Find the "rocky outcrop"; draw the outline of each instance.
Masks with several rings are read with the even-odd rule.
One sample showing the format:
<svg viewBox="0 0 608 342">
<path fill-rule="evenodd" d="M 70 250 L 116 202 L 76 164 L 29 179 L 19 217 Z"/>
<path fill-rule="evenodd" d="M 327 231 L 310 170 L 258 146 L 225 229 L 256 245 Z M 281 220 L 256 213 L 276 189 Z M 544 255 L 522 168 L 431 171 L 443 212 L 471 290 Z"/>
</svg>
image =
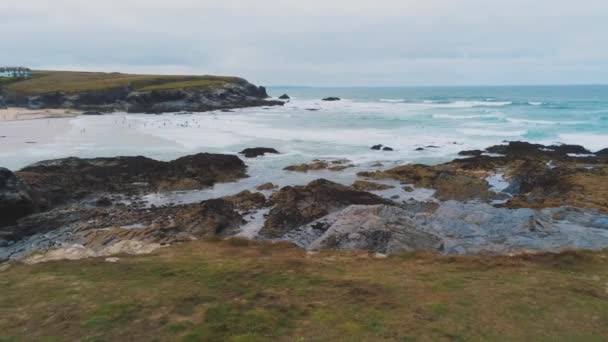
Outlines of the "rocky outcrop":
<svg viewBox="0 0 608 342">
<path fill-rule="evenodd" d="M 323 98 L 322 101 L 339 101 L 342 99 L 338 97 L 325 97 L 327 98 Z"/>
<path fill-rule="evenodd" d="M 161 191 L 192 190 L 210 186 L 217 182 L 227 182 L 246 177 L 246 165 L 237 156 L 201 153 L 196 155 L 187 156 L 168 162 L 159 161 L 140 156 L 136 157 L 97 158 L 91 159 L 69 158 L 39 162 L 28 166 L 16 173 L 30 188 L 47 202 L 47 207 L 52 207 L 98 193 L 140 194 Z"/>
<path fill-rule="evenodd" d="M 356 190 L 350 187 L 331 182 L 323 179 L 319 179 L 305 186 L 285 187 L 271 196 L 270 203 L 272 207 L 260 232 L 261 236 L 267 238 L 278 238 L 293 229 L 353 204 L 394 204 L 390 201 L 369 193 Z"/>
<path fill-rule="evenodd" d="M 31 189 L 18 178 L 14 173 L 9 170 L 4 168 L 0 168 L 0 227 L 8 225 L 15 224 L 18 219 L 33 213 L 39 210 L 39 202 L 32 193 Z"/>
<path fill-rule="evenodd" d="M 362 191 L 379 191 L 391 189 L 395 188 L 394 186 L 383 184 L 359 180 L 354 182 L 352 186 L 356 189 Z"/>
<path fill-rule="evenodd" d="M 496 208 L 486 204 L 450 201 L 442 203 L 434 212 L 413 213 L 407 209 L 386 205 L 365 206 L 355 205 L 290 231 L 282 237 L 310 250 L 327 249 L 359 249 L 386 254 L 425 250 L 451 255 L 466 254 L 501 254 L 535 252 L 556 252 L 569 249 L 602 249 L 608 247 L 608 216 L 601 215 L 596 212 L 565 207 L 541 210 Z"/>
<path fill-rule="evenodd" d="M 490 200 L 496 197 L 495 193 L 489 190 L 490 186 L 486 180 L 464 174 L 460 174 L 452 171 L 439 170 L 435 167 L 417 164 L 396 167 L 385 171 L 368 172 L 364 172 L 357 174 L 361 177 L 373 179 L 393 179 L 422 188 L 428 188 L 436 190 L 435 197 L 441 200 L 459 200 L 464 201 L 474 199 Z"/>
<path fill-rule="evenodd" d="M 256 190 L 260 191 L 264 191 L 276 189 L 278 187 L 274 184 L 269 182 L 267 183 L 261 184 L 256 187 Z"/>
<path fill-rule="evenodd" d="M 342 171 L 355 166 L 348 161 L 350 160 L 341 159 L 332 161 L 322 160 L 315 160 L 310 163 L 305 163 L 293 165 L 289 165 L 283 169 L 287 171 L 304 172 L 322 170 L 338 171 Z"/>
<path fill-rule="evenodd" d="M 190 240 L 217 236 L 221 237 L 235 234 L 244 221 L 231 202 L 223 199 L 215 199 L 193 204 L 158 208 L 140 209 L 125 207 L 96 208 L 84 207 L 52 210 L 48 212 L 29 216 L 14 226 L 2 228 L 0 237 L 0 241 L 4 240 L 4 248 L 0 248 L 0 260 L 23 257 L 35 251 L 44 251 L 76 245 L 81 246 L 93 254 L 104 250 L 111 251 L 113 246 L 135 243 L 143 248 L 152 244 L 161 246 Z M 30 232 L 47 233 L 34 235 Z"/>
<path fill-rule="evenodd" d="M 75 92 L 53 91 L 47 93 L 31 95 L 25 95 L 21 92 L 11 92 L 5 100 L 8 105 L 26 107 L 35 109 L 46 108 L 58 108 L 75 109 L 90 112 L 107 112 L 124 111 L 138 113 L 155 113 L 189 111 L 196 112 L 249 107 L 264 106 L 284 105 L 283 101 L 267 100 L 268 96 L 264 87 L 258 87 L 242 79 L 233 78 L 230 82 L 220 82 L 211 80 L 210 86 L 188 86 L 188 81 L 182 82 L 184 86 L 179 86 L 146 90 L 146 88 L 136 88 L 136 83 L 130 83 L 126 85 L 96 90 L 86 90 Z M 195 77 L 192 82 L 197 82 Z"/>
<path fill-rule="evenodd" d="M 280 152 L 273 148 L 260 147 L 257 147 L 253 148 L 247 148 L 238 153 L 241 154 L 248 158 L 255 158 L 259 156 L 263 156 L 267 153 L 272 154 L 280 154 L 278 153 Z"/>
<path fill-rule="evenodd" d="M 392 151 L 394 151 L 394 149 L 390 147 L 379 144 L 378 145 L 374 145 L 369 149 L 373 150 Z"/>
<path fill-rule="evenodd" d="M 232 203 L 236 209 L 247 212 L 248 211 L 261 208 L 266 204 L 266 198 L 263 194 L 258 192 L 254 193 L 250 192 L 249 190 L 245 190 L 235 195 L 229 196 L 222 198 Z"/>
<path fill-rule="evenodd" d="M 282 100 L 289 100 L 290 98 L 290 96 L 286 94 L 284 94 L 280 96 L 279 99 Z"/>
</svg>

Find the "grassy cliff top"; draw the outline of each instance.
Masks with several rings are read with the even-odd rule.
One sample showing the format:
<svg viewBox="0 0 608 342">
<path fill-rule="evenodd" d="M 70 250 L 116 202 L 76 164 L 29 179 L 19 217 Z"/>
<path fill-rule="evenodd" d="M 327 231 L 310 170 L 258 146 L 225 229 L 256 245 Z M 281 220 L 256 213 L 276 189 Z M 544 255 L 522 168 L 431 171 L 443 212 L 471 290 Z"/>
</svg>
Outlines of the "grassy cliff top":
<svg viewBox="0 0 608 342">
<path fill-rule="evenodd" d="M 0 340 L 97 341 L 142 340 L 171 341 L 466 341 L 489 340 L 604 341 L 608 333 L 608 252 L 575 252 L 508 257 L 477 256 L 465 257 L 443 257 L 421 254 L 406 254 L 378 260 L 360 252 L 323 252 L 317 255 L 306 255 L 304 251 L 285 245 L 232 240 L 225 242 L 196 242 L 164 248 L 151 255 L 121 257 L 117 263 L 105 262 L 103 258 L 0 267 Z"/>
<path fill-rule="evenodd" d="M 5 83 L 6 92 L 22 95 L 37 95 L 56 92 L 75 93 L 99 90 L 105 90 L 129 87 L 133 90 L 149 91 L 154 90 L 214 87 L 235 84 L 240 85 L 247 82 L 243 79 L 234 77 L 212 76 L 168 75 L 144 75 L 113 73 L 87 72 L 57 71 L 34 71 L 31 79 L 15 80 Z"/>
</svg>

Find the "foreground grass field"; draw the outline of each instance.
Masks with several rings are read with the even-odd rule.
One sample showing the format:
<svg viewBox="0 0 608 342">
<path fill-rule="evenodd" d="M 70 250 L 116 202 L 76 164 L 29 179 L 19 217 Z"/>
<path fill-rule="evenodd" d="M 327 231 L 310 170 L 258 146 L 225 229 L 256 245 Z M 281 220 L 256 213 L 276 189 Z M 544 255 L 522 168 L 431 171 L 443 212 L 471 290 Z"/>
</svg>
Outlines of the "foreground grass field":
<svg viewBox="0 0 608 342">
<path fill-rule="evenodd" d="M 525 340 L 546 341 L 605 341 L 608 337 L 608 253 L 570 253 L 521 257 L 475 257 L 453 258 L 416 254 L 379 259 L 355 252 L 327 252 L 312 256 L 286 245 L 255 244 L 239 240 L 224 242 L 197 242 L 170 247 L 151 255 L 122 257 L 115 263 L 106 262 L 104 258 L 4 267 L 0 274 L 0 341 L 62 341 L 71 340 L 102 341 L 156 340 L 211 341 L 363 341 L 378 340 L 401 341 Z"/>
<path fill-rule="evenodd" d="M 154 75 L 139 75 L 116 73 L 82 72 L 60 71 L 34 71 L 32 78 L 23 80 L 15 79 L 4 85 L 8 93 L 14 96 L 29 96 L 57 92 L 74 93 L 121 88 L 128 86 L 133 90 L 146 91 L 172 89 L 199 88 L 220 86 L 232 83 L 237 84 L 243 84 L 245 80 L 234 77 L 210 76 L 176 76 Z"/>
</svg>

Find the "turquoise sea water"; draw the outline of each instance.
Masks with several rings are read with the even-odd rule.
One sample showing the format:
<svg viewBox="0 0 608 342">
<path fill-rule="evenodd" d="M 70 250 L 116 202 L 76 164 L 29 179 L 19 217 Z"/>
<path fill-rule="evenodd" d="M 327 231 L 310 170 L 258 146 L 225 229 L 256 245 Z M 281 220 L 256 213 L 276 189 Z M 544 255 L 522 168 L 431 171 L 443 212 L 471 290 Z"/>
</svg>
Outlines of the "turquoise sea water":
<svg viewBox="0 0 608 342">
<path fill-rule="evenodd" d="M 608 145 L 608 86 L 504 86 L 500 87 L 413 87 L 391 88 L 320 88 L 278 87 L 270 88 L 270 92 L 274 97 L 286 93 L 298 100 L 312 100 L 332 95 L 351 100 L 355 105 L 376 104 L 377 107 L 367 109 L 362 105 L 357 115 L 358 120 L 348 120 L 345 125 L 396 129 L 408 127 L 416 127 L 425 130 L 430 126 L 439 134 L 451 135 L 445 130 L 456 130 L 468 136 L 504 137 L 508 140 L 519 139 L 546 142 L 563 142 L 584 144 L 593 149 Z M 385 116 L 382 112 L 381 106 L 385 107 Z M 334 118 L 341 122 L 339 117 Z"/>
</svg>

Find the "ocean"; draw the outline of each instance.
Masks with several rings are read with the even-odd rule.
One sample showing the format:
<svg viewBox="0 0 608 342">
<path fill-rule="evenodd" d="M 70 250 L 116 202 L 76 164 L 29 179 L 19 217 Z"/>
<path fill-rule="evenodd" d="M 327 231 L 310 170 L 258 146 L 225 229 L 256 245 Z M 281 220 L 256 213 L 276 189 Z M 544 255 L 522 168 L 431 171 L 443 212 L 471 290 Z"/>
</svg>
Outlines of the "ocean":
<svg viewBox="0 0 608 342">
<path fill-rule="evenodd" d="M 66 119 L 67 127 L 47 141 L 36 143 L 36 132 L 44 132 L 55 124 L 52 120 L 32 120 L 28 122 L 0 122 L 0 145 L 10 141 L 10 147 L 0 148 L 0 165 L 14 170 L 36 161 L 70 156 L 89 157 L 128 155 L 141 155 L 163 160 L 200 152 L 235 153 L 247 147 L 275 147 L 281 154 L 246 160 L 251 177 L 243 181 L 200 192 L 187 201 L 231 193 L 269 181 L 279 185 L 302 184 L 321 177 L 345 183 L 352 182 L 358 171 L 370 169 L 372 163 L 381 162 L 387 167 L 407 163 L 435 164 L 454 159 L 461 150 L 480 149 L 506 141 L 521 140 L 546 144 L 580 144 L 594 151 L 608 147 L 608 86 L 506 86 L 498 87 L 309 88 L 305 87 L 268 87 L 269 94 L 275 98 L 285 93 L 293 99 L 283 107 L 253 108 L 224 112 L 151 115 L 118 113 L 101 116 L 84 116 Z M 282 170 L 285 166 L 310 161 L 317 158 L 348 159 L 357 167 L 341 172 L 318 171 L 301 174 Z M 375 144 L 387 145 L 395 150 L 391 152 L 369 150 Z M 320 100 L 329 96 L 341 97 L 342 101 L 328 102 Z"/>
</svg>

